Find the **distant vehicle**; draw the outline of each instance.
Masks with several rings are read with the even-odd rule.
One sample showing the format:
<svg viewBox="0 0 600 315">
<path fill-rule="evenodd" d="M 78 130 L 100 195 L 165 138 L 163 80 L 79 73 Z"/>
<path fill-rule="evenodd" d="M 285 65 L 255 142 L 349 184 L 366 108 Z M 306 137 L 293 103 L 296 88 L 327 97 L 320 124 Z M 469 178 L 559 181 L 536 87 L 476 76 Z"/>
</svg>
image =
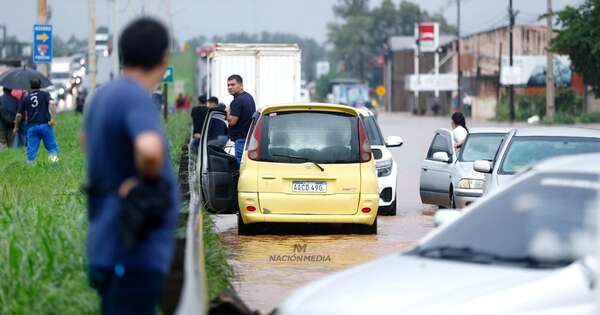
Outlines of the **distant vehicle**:
<svg viewBox="0 0 600 315">
<path fill-rule="evenodd" d="M 378 214 L 383 215 L 396 215 L 397 195 L 396 191 L 397 181 L 397 164 L 388 148 L 399 147 L 403 145 L 403 139 L 396 136 L 390 136 L 384 140 L 375 116 L 371 111 L 365 108 L 357 109 L 361 115 L 371 147 L 376 164 L 379 193 L 379 209 Z"/>
<path fill-rule="evenodd" d="M 421 164 L 420 189 L 420 195 L 423 203 L 436 205 L 445 208 L 463 208 L 476 200 L 483 195 L 485 180 L 484 174 L 474 171 L 473 166 L 475 160 L 486 160 L 493 161 L 497 152 L 505 137 L 510 130 L 509 128 L 473 128 L 469 130 L 469 134 L 462 148 L 458 151 L 454 149 L 454 142 L 451 130 L 442 128 L 436 131 L 426 157 Z"/>
<path fill-rule="evenodd" d="M 290 103 L 300 102 L 301 92 L 301 51 L 297 44 L 241 44 L 228 43 L 224 44 L 217 44 L 209 55 L 210 65 L 210 95 L 218 97 L 222 103 L 229 105 L 233 98 L 227 91 L 227 78 L 233 74 L 238 74 L 243 78 L 244 90 L 252 95 L 255 101 L 257 109 L 267 105 Z"/>
<path fill-rule="evenodd" d="M 95 38 L 95 47 L 96 51 L 100 53 L 103 56 L 108 56 L 110 52 L 110 35 L 107 33 L 98 32 L 100 33 L 96 33 Z"/>
<path fill-rule="evenodd" d="M 368 84 L 361 80 L 349 78 L 350 79 L 336 79 L 330 80 L 329 84 L 331 95 L 330 103 L 346 105 L 354 107 L 364 107 L 371 108 Z"/>
<path fill-rule="evenodd" d="M 462 211 L 448 210 L 440 211 L 455 213 L 454 221 L 443 224 L 418 243 L 412 250 L 402 254 L 394 254 L 326 277 L 296 290 L 276 310 L 277 315 L 371 314 L 472 315 L 488 314 L 593 315 L 595 309 L 598 262 L 593 251 L 596 245 L 596 216 L 598 212 L 598 188 L 600 184 L 600 154 L 566 157 L 540 164 L 517 178 L 511 183 Z"/>
<path fill-rule="evenodd" d="M 520 129 L 511 131 L 500 148 L 494 161 L 484 160 L 477 160 L 474 164 L 474 170 L 486 174 L 484 194 L 490 193 L 514 178 L 516 173 L 534 165 L 542 160 L 558 156 L 600 152 L 600 130 L 581 128 L 545 127 Z"/>
<path fill-rule="evenodd" d="M 364 125 L 357 110 L 347 106 L 312 104 L 278 105 L 262 107 L 254 118 L 246 143 L 240 169 L 235 157 L 223 151 L 227 140 L 225 113 L 218 111 L 209 112 L 202 134 L 200 156 L 198 160 L 203 198 L 208 208 L 216 212 L 230 212 L 238 214 L 238 233 L 242 235 L 257 233 L 261 223 L 336 223 L 353 224 L 357 233 L 376 234 L 379 199 L 375 164 Z M 239 167 L 239 183 L 237 176 Z"/>
</svg>

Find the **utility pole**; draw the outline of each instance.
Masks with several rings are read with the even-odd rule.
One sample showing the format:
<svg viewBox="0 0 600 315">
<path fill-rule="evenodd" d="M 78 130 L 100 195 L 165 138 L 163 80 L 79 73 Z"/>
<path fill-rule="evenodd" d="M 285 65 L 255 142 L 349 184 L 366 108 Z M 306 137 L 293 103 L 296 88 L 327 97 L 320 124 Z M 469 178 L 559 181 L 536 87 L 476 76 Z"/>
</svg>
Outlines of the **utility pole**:
<svg viewBox="0 0 600 315">
<path fill-rule="evenodd" d="M 112 69 L 111 71 L 113 79 L 118 76 L 120 72 L 120 68 L 118 50 L 118 45 L 119 23 L 119 0 L 112 0 L 112 48 L 111 57 Z"/>
<path fill-rule="evenodd" d="M 511 71 L 513 64 L 513 29 L 515 21 L 515 15 L 513 9 L 513 0 L 509 0 L 509 64 Z M 510 84 L 508 87 L 509 114 L 510 122 L 514 122 L 515 118 L 514 92 L 514 85 Z"/>
<path fill-rule="evenodd" d="M 460 39 L 461 35 L 460 28 L 461 13 L 460 4 L 461 0 L 457 0 L 457 57 L 457 111 L 461 112 L 462 106 L 462 72 L 461 65 L 460 44 Z"/>
<path fill-rule="evenodd" d="M 552 24 L 552 0 L 547 0 L 547 52 L 546 50 L 547 56 L 546 91 L 546 116 L 553 119 L 555 111 L 555 89 L 553 62 L 554 58 L 553 54 L 550 50 L 550 43 L 553 35 Z"/>
<path fill-rule="evenodd" d="M 47 24 L 48 20 L 48 13 L 47 0 L 38 0 L 38 15 L 37 19 L 39 24 Z M 40 63 L 38 64 L 37 65 L 37 70 L 39 71 L 46 76 L 50 75 L 49 74 L 49 64 L 47 63 Z"/>
<path fill-rule="evenodd" d="M 96 0 L 88 0 L 88 17 L 89 21 L 88 44 L 88 66 L 89 88 L 88 95 L 93 95 L 96 85 L 96 77 L 97 73 L 96 66 L 96 51 L 95 47 L 96 29 Z"/>
</svg>

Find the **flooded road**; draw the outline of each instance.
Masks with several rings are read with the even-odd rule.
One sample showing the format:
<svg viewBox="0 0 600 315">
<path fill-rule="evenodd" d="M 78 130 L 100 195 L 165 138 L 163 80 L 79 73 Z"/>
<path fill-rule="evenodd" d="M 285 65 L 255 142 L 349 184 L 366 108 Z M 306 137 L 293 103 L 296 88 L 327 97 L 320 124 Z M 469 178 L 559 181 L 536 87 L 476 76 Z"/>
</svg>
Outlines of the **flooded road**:
<svg viewBox="0 0 600 315">
<path fill-rule="evenodd" d="M 268 313 L 296 288 L 327 275 L 389 254 L 395 254 L 409 247 L 432 228 L 432 218 L 418 213 L 406 213 L 391 217 L 379 217 L 379 235 L 332 234 L 328 235 L 275 235 L 237 236 L 236 215 L 226 215 L 212 216 L 228 254 L 229 261 L 235 272 L 233 286 L 240 296 L 251 308 L 260 310 L 263 315 Z"/>
<path fill-rule="evenodd" d="M 406 114 L 388 114 L 380 116 L 379 121 L 384 136 L 399 136 L 404 138 L 404 146 L 390 149 L 398 166 L 397 216 L 378 217 L 378 235 L 333 234 L 313 235 L 275 235 L 237 236 L 236 215 L 226 215 L 212 216 L 222 239 L 235 274 L 232 284 L 243 300 L 253 309 L 257 309 L 263 314 L 267 314 L 295 289 L 305 284 L 340 270 L 346 269 L 383 256 L 398 253 L 409 248 L 433 228 L 432 217 L 422 213 L 431 212 L 431 207 L 422 205 L 419 194 L 420 164 L 428 148 L 435 130 L 439 128 L 448 127 L 449 122 L 448 118 L 436 117 L 416 117 Z M 300 261 L 295 256 L 309 257 Z"/>
</svg>

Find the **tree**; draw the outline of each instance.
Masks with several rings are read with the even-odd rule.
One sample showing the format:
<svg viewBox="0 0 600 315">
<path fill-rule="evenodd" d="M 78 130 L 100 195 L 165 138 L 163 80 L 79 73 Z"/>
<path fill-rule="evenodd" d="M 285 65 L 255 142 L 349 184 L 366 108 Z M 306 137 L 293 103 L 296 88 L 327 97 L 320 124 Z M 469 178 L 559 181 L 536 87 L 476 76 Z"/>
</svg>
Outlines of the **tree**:
<svg viewBox="0 0 600 315">
<path fill-rule="evenodd" d="M 338 4 L 333 6 L 333 10 L 335 15 L 341 18 L 347 18 L 351 16 L 363 15 L 367 14 L 369 10 L 368 5 L 369 0 L 338 0 Z"/>
<path fill-rule="evenodd" d="M 374 44 L 372 49 L 374 54 L 380 54 L 384 52 L 384 44 L 388 39 L 390 37 L 396 35 L 401 34 L 401 23 L 398 12 L 392 0 L 384 0 L 378 8 L 373 9 L 372 13 L 371 13 L 373 21 L 373 27 L 371 31 L 372 37 Z"/>
<path fill-rule="evenodd" d="M 335 61 L 343 63 L 349 73 L 360 78 L 367 78 L 367 61 L 370 55 L 373 42 L 371 36 L 371 32 L 373 25 L 373 21 L 371 17 L 366 15 L 354 15 L 348 17 L 343 25 L 335 23 L 328 25 L 328 38 L 335 48 L 332 52 L 332 56 Z"/>
<path fill-rule="evenodd" d="M 600 0 L 586 0 L 583 4 L 578 7 L 567 6 L 562 10 L 557 13 L 557 23 L 562 26 L 557 35 L 551 42 L 551 49 L 555 52 L 569 56 L 571 60 L 571 64 L 574 71 L 582 74 L 584 82 L 592 88 L 595 95 L 600 95 Z"/>
<path fill-rule="evenodd" d="M 328 40 L 333 46 L 332 56 L 334 62 L 346 64 L 346 70 L 350 75 L 369 80 L 377 84 L 382 81 L 375 68 L 370 70 L 367 66 L 370 58 L 376 57 L 385 52 L 385 45 L 390 37 L 399 35 L 410 36 L 414 34 L 415 24 L 423 21 L 440 22 L 441 32 L 454 32 L 455 28 L 448 23 L 443 16 L 439 14 L 431 15 L 413 2 L 403 0 L 397 8 L 392 0 L 383 0 L 379 6 L 369 10 L 368 0 L 339 0 L 333 8 L 335 15 L 343 20 L 339 22 L 328 24 Z"/>
</svg>

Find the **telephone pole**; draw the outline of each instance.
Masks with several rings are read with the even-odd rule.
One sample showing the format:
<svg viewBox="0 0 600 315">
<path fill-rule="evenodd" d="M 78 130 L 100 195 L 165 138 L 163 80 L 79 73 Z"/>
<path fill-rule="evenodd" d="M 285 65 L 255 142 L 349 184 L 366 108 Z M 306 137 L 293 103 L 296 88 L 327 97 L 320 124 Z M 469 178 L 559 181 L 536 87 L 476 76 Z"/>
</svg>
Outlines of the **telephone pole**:
<svg viewBox="0 0 600 315">
<path fill-rule="evenodd" d="M 509 0 L 509 59 L 509 64 L 511 71 L 513 66 L 513 29 L 515 21 L 515 15 L 513 9 L 513 0 Z M 514 85 L 508 85 L 508 92 L 509 112 L 510 122 L 514 122 L 515 118 L 514 92 Z"/>
<path fill-rule="evenodd" d="M 119 0 L 112 0 L 112 47 L 111 56 L 112 68 L 111 72 L 114 78 L 118 77 L 120 70 L 118 51 L 118 46 L 119 24 Z"/>
<path fill-rule="evenodd" d="M 554 60 L 553 54 L 550 50 L 550 43 L 553 35 L 552 24 L 552 0 L 547 0 L 547 52 L 547 60 L 546 83 L 546 116 L 553 119 L 555 111 L 555 85 L 553 71 L 553 58 Z"/>
<path fill-rule="evenodd" d="M 461 112 L 462 108 L 462 71 L 461 66 L 460 43 L 460 23 L 461 17 L 460 0 L 457 0 L 457 90 L 458 88 L 457 95 L 457 111 Z"/>
<path fill-rule="evenodd" d="M 88 16 L 89 22 L 88 45 L 88 66 L 89 88 L 88 95 L 93 95 L 96 85 L 96 76 L 97 72 L 96 67 L 96 51 L 95 47 L 96 29 L 96 0 L 88 0 Z"/>
<path fill-rule="evenodd" d="M 48 20 L 48 13 L 47 0 L 38 0 L 38 6 L 37 10 L 38 14 L 37 20 L 39 24 L 47 24 Z M 46 76 L 50 75 L 49 74 L 49 66 L 51 66 L 47 63 L 41 63 L 37 64 L 37 70 L 39 71 Z M 52 52 L 49 53 L 52 54 Z"/>
</svg>

